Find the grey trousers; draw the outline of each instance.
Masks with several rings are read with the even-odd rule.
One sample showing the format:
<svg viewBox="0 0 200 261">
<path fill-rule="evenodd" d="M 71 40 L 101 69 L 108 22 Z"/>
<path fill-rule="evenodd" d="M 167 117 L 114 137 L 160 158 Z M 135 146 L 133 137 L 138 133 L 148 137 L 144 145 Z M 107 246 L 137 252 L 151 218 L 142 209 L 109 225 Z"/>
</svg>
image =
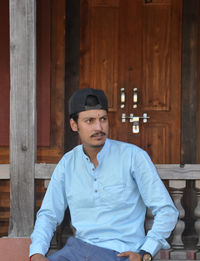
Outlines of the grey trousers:
<svg viewBox="0 0 200 261">
<path fill-rule="evenodd" d="M 121 257 L 117 257 L 118 252 L 104 248 L 89 244 L 83 241 L 73 237 L 70 237 L 67 242 L 65 246 L 62 249 L 47 257 L 49 261 L 129 261 L 129 258 Z"/>
</svg>

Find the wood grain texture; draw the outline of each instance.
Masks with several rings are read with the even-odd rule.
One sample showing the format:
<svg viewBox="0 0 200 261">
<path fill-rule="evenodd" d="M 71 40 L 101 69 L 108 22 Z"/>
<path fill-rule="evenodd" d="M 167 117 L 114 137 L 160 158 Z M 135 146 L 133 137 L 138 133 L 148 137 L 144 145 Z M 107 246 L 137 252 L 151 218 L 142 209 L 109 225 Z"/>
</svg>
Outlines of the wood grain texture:
<svg viewBox="0 0 200 261">
<path fill-rule="evenodd" d="M 4 0 L 0 2 L 0 24 L 2 25 L 0 28 L 1 41 L 0 42 L 0 58 L 1 56 L 0 63 L 0 109 L 0 146 L 8 146 L 9 142 L 9 92 L 10 88 L 9 77 L 9 7 L 8 2 L 10 1 Z"/>
<path fill-rule="evenodd" d="M 10 189 L 10 220 L 9 235 L 13 237 L 20 236 L 29 236 L 33 228 L 34 222 L 34 173 L 36 149 L 36 20 L 35 16 L 36 12 L 35 4 L 35 0 L 28 1 L 24 0 L 18 1 L 10 0 L 10 74 L 11 82 L 10 105 L 10 174 L 11 180 Z"/>
<path fill-rule="evenodd" d="M 78 135 L 72 131 L 69 122 L 68 100 L 75 91 L 79 89 L 79 82 L 80 60 L 80 0 L 67 0 L 66 17 L 66 22 L 67 20 L 66 27 L 66 67 L 65 90 L 65 114 L 66 116 L 64 132 L 64 151 L 66 152 L 68 151 L 78 144 Z"/>
<path fill-rule="evenodd" d="M 182 29 L 183 33 L 182 42 L 182 111 L 182 123 L 181 130 L 182 128 L 181 141 L 182 146 L 181 153 L 181 162 L 186 164 L 189 163 L 197 163 L 197 151 L 200 149 L 197 147 L 198 126 L 198 120 L 200 117 L 198 109 L 199 97 L 200 94 L 198 90 L 199 88 L 198 76 L 199 78 L 198 57 L 199 42 L 198 33 L 199 5 L 199 0 L 191 0 L 190 2 L 186 1 L 183 1 L 183 24 Z"/>
<path fill-rule="evenodd" d="M 51 62 L 51 49 L 50 51 L 51 45 L 51 0 L 43 0 L 41 1 L 36 1 L 36 5 L 37 13 L 36 17 L 37 21 L 37 41 L 36 45 L 37 51 L 37 91 L 36 89 L 37 95 L 37 145 L 46 147 L 50 146 L 50 91 L 51 83 L 50 85 Z"/>
<path fill-rule="evenodd" d="M 50 91 L 50 28 L 50 0 L 45 0 L 41 1 L 37 1 L 37 71 L 37 110 L 39 111 L 37 119 L 38 125 L 37 137 L 37 141 L 38 145 L 42 146 L 48 146 L 50 142 L 49 137 L 50 139 L 50 97 L 49 99 Z M 1 55 L 0 64 L 0 110 L 0 143 L 1 149 L 6 151 L 9 144 L 9 109 L 10 87 L 10 83 L 9 50 L 9 0 L 4 0 L 0 2 L 0 22 L 3 26 L 0 27 L 1 42 L 0 43 L 0 57 Z M 7 153 L 7 163 L 10 156 Z"/>
<path fill-rule="evenodd" d="M 180 95 L 181 73 L 181 16 L 182 4 L 181 0 L 175 1 L 153 1 L 147 4 L 143 1 L 134 1 L 130 0 L 116 1 L 116 5 L 113 5 L 113 1 L 88 1 L 81 1 L 81 31 L 80 44 L 81 48 L 80 65 L 80 88 L 91 87 L 104 90 L 108 98 L 109 102 L 110 136 L 111 138 L 135 144 L 146 150 L 150 155 L 154 163 L 180 163 Z M 133 124 L 127 118 L 126 123 L 122 123 L 121 118 L 122 112 L 128 116 L 132 113 L 136 116 L 142 116 L 145 112 L 151 117 L 145 125 L 140 119 L 140 133 L 135 134 L 132 130 Z M 120 108 L 120 104 L 121 88 L 125 88 L 126 101 L 125 102 L 125 108 Z M 138 99 L 137 108 L 133 108 L 133 89 L 137 87 Z"/>
<path fill-rule="evenodd" d="M 197 86 L 198 91 L 197 94 L 198 98 L 197 109 L 197 129 L 200 130 L 200 73 L 198 73 Z M 200 5 L 199 3 L 198 10 L 198 41 L 198 63 L 197 72 L 200 72 Z M 198 147 L 197 154 L 197 163 L 200 163 L 200 131 L 198 131 L 197 134 L 197 149 Z"/>
<path fill-rule="evenodd" d="M 161 178 L 165 180 L 175 179 L 176 180 L 180 180 L 184 179 L 189 180 L 199 180 L 200 178 L 200 164 L 188 164 L 181 166 L 183 165 L 175 164 L 157 164 L 155 165 Z M 56 166 L 56 164 L 48 164 L 43 163 L 39 164 L 35 164 L 35 179 L 50 179 L 53 172 Z M 1 164 L 0 167 L 0 179 L 8 179 L 10 178 L 9 173 L 9 164 Z"/>
<path fill-rule="evenodd" d="M 61 0 L 57 1 L 53 0 L 51 2 L 51 29 L 50 27 L 51 35 L 51 80 L 50 109 L 51 113 L 50 118 L 50 147 L 38 147 L 37 154 L 37 162 L 57 163 L 63 154 L 64 148 L 64 133 L 65 111 L 65 48 L 65 40 L 66 12 L 65 8 L 66 0 Z"/>
<path fill-rule="evenodd" d="M 200 179 L 200 164 L 190 164 L 183 166 L 178 165 L 180 164 L 157 164 L 155 165 L 158 171 L 160 177 L 164 180 L 171 180 L 169 179 L 176 180 L 196 180 Z M 36 167 L 36 172 L 35 177 L 39 179 L 49 179 L 51 176 L 53 171 L 56 166 L 55 164 L 37 164 Z"/>
<path fill-rule="evenodd" d="M 172 77 L 170 68 L 172 61 L 173 57 L 171 55 L 172 38 L 170 36 L 172 23 L 171 16 L 171 6 L 165 5 L 152 6 L 148 5 L 143 10 L 144 15 L 143 32 L 143 78 L 142 105 L 144 110 L 170 111 L 170 86 Z"/>
</svg>

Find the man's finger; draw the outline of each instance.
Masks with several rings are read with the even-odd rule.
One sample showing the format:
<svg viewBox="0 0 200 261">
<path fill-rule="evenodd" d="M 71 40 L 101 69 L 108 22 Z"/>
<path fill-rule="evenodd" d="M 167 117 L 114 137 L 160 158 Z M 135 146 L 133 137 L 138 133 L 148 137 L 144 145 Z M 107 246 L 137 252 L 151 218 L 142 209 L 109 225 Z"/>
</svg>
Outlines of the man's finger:
<svg viewBox="0 0 200 261">
<path fill-rule="evenodd" d="M 120 252 L 117 256 L 119 257 L 128 256 L 132 253 L 130 251 L 126 251 L 121 253 Z"/>
</svg>

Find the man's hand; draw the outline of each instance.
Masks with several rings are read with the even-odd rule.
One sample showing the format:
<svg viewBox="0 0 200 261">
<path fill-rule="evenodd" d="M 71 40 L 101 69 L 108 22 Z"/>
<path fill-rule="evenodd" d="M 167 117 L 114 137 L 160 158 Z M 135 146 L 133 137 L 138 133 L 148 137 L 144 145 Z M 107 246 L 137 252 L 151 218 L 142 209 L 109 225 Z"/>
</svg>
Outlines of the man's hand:
<svg viewBox="0 0 200 261">
<path fill-rule="evenodd" d="M 129 257 L 129 260 L 132 261 L 141 261 L 141 257 L 140 254 L 139 254 L 135 252 L 129 251 L 125 251 L 127 252 L 123 252 L 117 255 L 119 257 Z"/>
<path fill-rule="evenodd" d="M 31 261 L 48 261 L 48 259 L 44 256 L 40 254 L 36 254 L 31 257 Z"/>
</svg>

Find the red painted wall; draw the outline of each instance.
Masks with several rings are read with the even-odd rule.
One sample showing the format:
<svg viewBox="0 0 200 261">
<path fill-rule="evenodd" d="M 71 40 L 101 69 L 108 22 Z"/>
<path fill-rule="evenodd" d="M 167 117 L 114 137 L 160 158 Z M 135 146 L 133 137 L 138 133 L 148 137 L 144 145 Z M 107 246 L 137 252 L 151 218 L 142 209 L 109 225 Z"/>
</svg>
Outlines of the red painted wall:
<svg viewBox="0 0 200 261">
<path fill-rule="evenodd" d="M 50 0 L 41 0 L 37 2 L 37 113 L 37 142 L 39 146 L 50 146 L 50 17 Z M 0 0 L 0 37 L 1 35 L 0 44 L 0 146 L 9 146 L 9 101 L 10 83 L 9 60 L 9 0 Z"/>
<path fill-rule="evenodd" d="M 5 0 L 1 0 L 0 5 L 0 38 L 0 145 L 3 146 L 7 146 L 9 143 L 9 91 L 10 93 L 9 74 L 9 13 L 8 2 L 10 1 Z"/>
</svg>

